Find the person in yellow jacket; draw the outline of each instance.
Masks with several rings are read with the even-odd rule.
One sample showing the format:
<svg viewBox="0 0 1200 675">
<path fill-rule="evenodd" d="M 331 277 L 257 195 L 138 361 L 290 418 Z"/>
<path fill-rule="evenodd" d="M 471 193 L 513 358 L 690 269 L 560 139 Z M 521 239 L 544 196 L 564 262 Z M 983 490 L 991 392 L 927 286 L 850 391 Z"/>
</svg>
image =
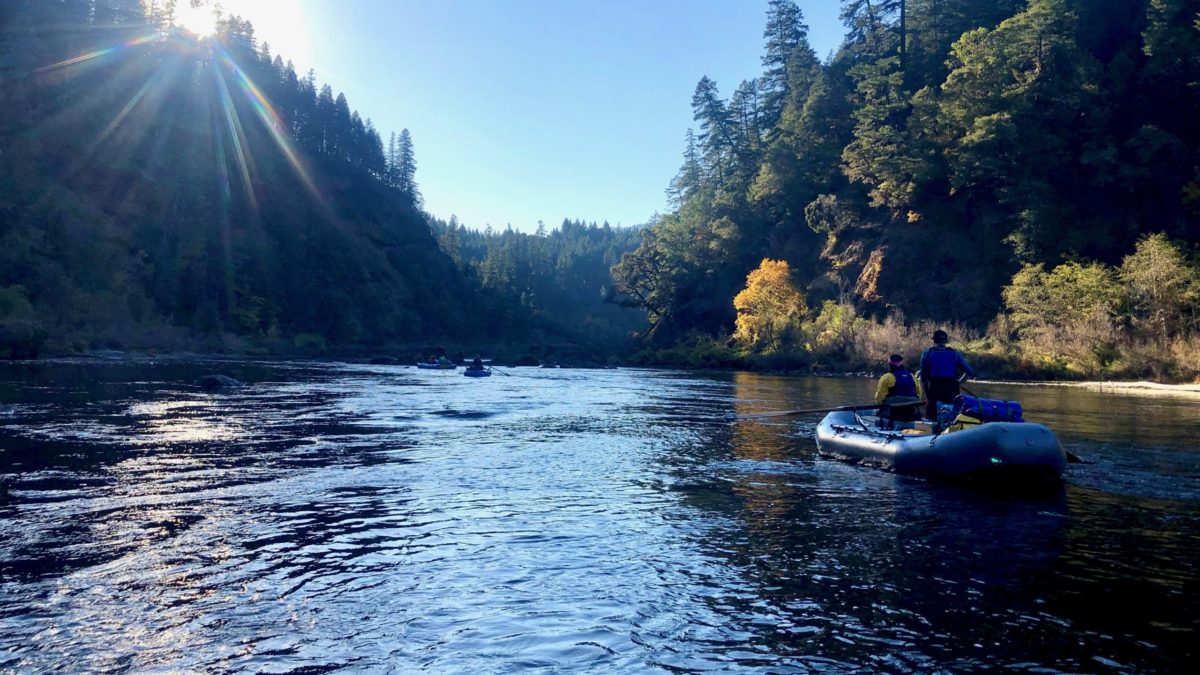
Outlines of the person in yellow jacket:
<svg viewBox="0 0 1200 675">
<path fill-rule="evenodd" d="M 897 406 L 902 403 L 918 403 L 924 399 L 921 383 L 904 365 L 904 358 L 898 354 L 892 354 L 888 361 L 889 372 L 885 373 L 879 380 L 875 396 L 875 402 L 881 404 L 880 416 L 886 426 L 891 426 L 898 429 L 913 428 L 912 423 L 920 419 L 919 405 Z"/>
</svg>

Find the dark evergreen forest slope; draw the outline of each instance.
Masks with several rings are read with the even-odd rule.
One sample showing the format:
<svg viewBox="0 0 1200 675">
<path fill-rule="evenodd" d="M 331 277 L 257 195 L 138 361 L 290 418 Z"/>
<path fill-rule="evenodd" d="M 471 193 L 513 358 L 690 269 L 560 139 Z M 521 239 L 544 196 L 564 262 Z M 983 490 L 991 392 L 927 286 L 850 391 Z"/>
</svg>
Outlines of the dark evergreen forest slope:
<svg viewBox="0 0 1200 675">
<path fill-rule="evenodd" d="M 262 347 L 313 351 L 433 341 L 518 340 L 538 324 L 534 304 L 492 294 L 439 248 L 417 192 L 412 142 L 406 130 L 384 142 L 380 133 L 345 101 L 256 42 L 252 25 L 226 16 L 216 38 L 203 40 L 171 30 L 171 2 L 143 3 L 138 0 L 5 0 L 0 3 L 0 307 L 0 333 L 7 345 L 48 340 L 51 347 Z M 556 326 L 549 332 L 568 340 L 584 327 Z M 614 260 L 595 262 L 605 274 Z"/>
<path fill-rule="evenodd" d="M 554 336 L 568 336 L 594 353 L 621 351 L 634 345 L 630 338 L 646 329 L 646 313 L 629 309 L 612 302 L 612 268 L 624 254 L 636 248 L 641 238 L 641 228 L 613 228 L 606 222 L 601 225 L 564 219 L 558 228 L 549 231 L 541 222 L 534 234 L 519 233 L 510 227 L 498 233 L 489 228 L 481 232 L 461 225 L 452 217 L 449 223 L 434 219 L 432 226 L 444 251 L 455 261 L 466 276 L 481 287 L 499 305 L 512 308 L 514 320 L 523 320 L 532 337 L 539 340 Z"/>
</svg>

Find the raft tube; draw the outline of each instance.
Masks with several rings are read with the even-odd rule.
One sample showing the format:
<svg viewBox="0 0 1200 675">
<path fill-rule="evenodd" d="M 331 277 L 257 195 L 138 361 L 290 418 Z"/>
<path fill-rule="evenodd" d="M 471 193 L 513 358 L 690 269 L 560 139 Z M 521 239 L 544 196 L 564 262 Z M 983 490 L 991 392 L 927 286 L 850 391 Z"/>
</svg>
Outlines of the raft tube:
<svg viewBox="0 0 1200 675">
<path fill-rule="evenodd" d="M 463 375 L 469 377 L 488 377 L 492 374 L 490 369 L 471 369 L 469 368 L 464 371 Z"/>
<path fill-rule="evenodd" d="M 818 426 L 816 433 L 818 449 L 825 454 L 893 470 L 897 473 L 947 479 L 1047 480 L 1060 477 L 1066 466 L 1067 458 L 1054 433 L 1046 426 L 1034 423 L 993 422 L 941 434 L 906 434 L 896 431 L 879 429 L 867 418 L 841 411 L 828 414 Z"/>
<path fill-rule="evenodd" d="M 457 365 L 452 363 L 448 364 L 430 363 L 421 362 L 416 364 L 417 368 L 422 369 L 452 370 L 456 369 Z"/>
</svg>

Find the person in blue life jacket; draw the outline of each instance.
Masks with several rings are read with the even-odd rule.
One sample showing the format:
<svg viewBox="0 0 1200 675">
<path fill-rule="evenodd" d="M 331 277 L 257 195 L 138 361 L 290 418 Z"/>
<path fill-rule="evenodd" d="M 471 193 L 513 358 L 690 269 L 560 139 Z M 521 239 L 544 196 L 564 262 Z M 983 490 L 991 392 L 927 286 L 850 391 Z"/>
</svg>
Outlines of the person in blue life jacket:
<svg viewBox="0 0 1200 675">
<path fill-rule="evenodd" d="M 902 403 L 917 403 L 923 399 L 922 385 L 904 365 L 903 355 L 891 354 L 888 361 L 889 372 L 885 373 L 879 380 L 875 396 L 875 402 L 880 404 L 880 417 L 885 427 L 899 429 L 913 428 L 913 423 L 920 418 L 919 405 L 898 406 Z"/>
<path fill-rule="evenodd" d="M 919 372 L 926 398 L 926 417 L 931 420 L 937 420 L 937 403 L 952 403 L 960 391 L 960 376 L 965 375 L 968 379 L 975 376 L 974 370 L 960 353 L 947 345 L 948 335 L 944 330 L 938 329 L 931 335 L 935 344 L 922 352 L 920 360 Z"/>
</svg>

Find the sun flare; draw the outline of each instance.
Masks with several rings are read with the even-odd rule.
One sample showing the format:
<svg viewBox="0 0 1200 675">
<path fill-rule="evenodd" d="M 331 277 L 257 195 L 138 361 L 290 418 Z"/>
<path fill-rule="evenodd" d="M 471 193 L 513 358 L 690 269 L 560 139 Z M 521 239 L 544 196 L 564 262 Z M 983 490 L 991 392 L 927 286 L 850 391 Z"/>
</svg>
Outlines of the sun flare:
<svg viewBox="0 0 1200 675">
<path fill-rule="evenodd" d="M 309 37 L 307 12 L 297 0 L 200 0 L 194 8 L 191 0 L 176 0 L 173 24 L 175 28 L 192 34 L 200 38 L 206 38 L 215 35 L 218 29 L 218 16 L 236 16 L 251 23 L 254 29 L 257 44 L 269 43 L 272 53 L 283 55 L 284 59 L 305 60 L 309 54 Z"/>
<path fill-rule="evenodd" d="M 175 26 L 201 37 L 208 37 L 215 33 L 216 27 L 216 17 L 214 5 L 208 4 L 203 4 L 193 7 L 189 0 L 182 0 L 176 4 L 175 15 Z"/>
</svg>

